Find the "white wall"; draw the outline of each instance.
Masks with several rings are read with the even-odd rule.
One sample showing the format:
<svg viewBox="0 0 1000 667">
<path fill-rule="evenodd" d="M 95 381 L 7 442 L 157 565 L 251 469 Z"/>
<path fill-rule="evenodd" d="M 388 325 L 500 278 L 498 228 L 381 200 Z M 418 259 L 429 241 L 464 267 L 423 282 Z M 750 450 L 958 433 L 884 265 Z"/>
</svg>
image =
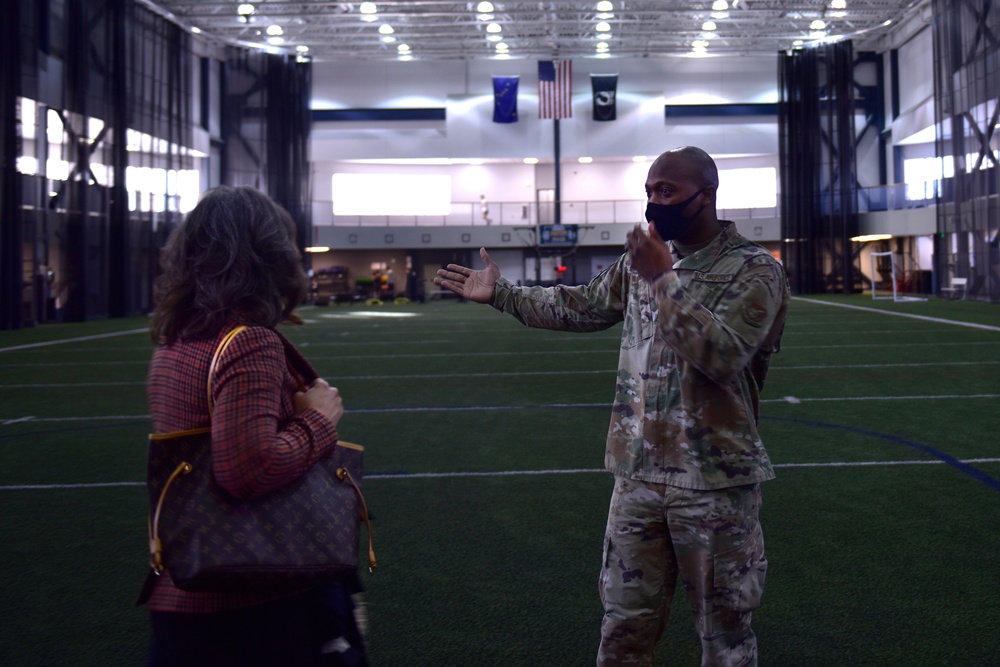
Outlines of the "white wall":
<svg viewBox="0 0 1000 667">
<path fill-rule="evenodd" d="M 436 158 L 503 160 L 517 162 L 526 157 L 538 157 L 543 163 L 533 168 L 515 164 L 406 167 L 416 173 L 451 173 L 454 201 L 477 201 L 481 193 L 491 202 L 534 201 L 536 188 L 551 187 L 554 146 L 554 122 L 537 118 L 537 62 L 513 59 L 508 61 L 313 63 L 312 109 L 444 107 L 445 121 L 322 122 L 314 125 L 310 149 L 314 172 L 315 224 L 330 222 L 331 176 L 336 171 L 390 170 L 386 165 L 358 165 L 347 161 L 364 159 L 413 160 Z M 632 155 L 654 156 L 677 145 L 699 145 L 723 162 L 725 156 L 741 156 L 745 166 L 777 166 L 777 117 L 762 117 L 665 120 L 664 104 L 776 103 L 777 99 L 777 57 L 634 59 L 611 60 L 581 59 L 574 61 L 574 118 L 560 120 L 561 182 L 563 200 L 643 200 L 642 186 L 648 165 L 631 163 Z M 591 118 L 591 74 L 618 73 L 617 121 L 597 122 Z M 492 75 L 519 75 L 518 123 L 493 123 Z M 582 155 L 598 160 L 590 165 L 579 165 L 574 161 Z"/>
</svg>

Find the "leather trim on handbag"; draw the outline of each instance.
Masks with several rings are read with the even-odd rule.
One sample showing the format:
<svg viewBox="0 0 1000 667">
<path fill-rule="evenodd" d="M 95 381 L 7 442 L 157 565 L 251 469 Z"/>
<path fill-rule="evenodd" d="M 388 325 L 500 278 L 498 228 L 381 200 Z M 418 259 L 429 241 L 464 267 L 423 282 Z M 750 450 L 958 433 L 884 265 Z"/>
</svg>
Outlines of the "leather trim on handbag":
<svg viewBox="0 0 1000 667">
<path fill-rule="evenodd" d="M 149 533 L 150 566 L 156 575 L 161 575 L 164 570 L 162 555 L 162 544 L 159 538 L 159 523 L 162 507 L 169 487 L 178 476 L 189 474 L 193 469 L 191 464 L 187 462 L 181 462 L 170 476 L 161 492 L 153 515 L 148 525 Z"/>
<path fill-rule="evenodd" d="M 210 427 L 204 427 L 202 428 L 189 429 L 181 431 L 159 434 L 149 434 L 148 437 L 151 440 L 164 440 L 194 435 L 199 435 L 212 432 Z"/>
<path fill-rule="evenodd" d="M 373 573 L 377 565 L 374 547 L 373 531 L 366 502 L 360 488 L 346 467 L 339 467 L 335 473 L 338 479 L 342 480 L 346 479 L 354 488 L 361 502 L 362 510 L 362 520 L 366 523 L 369 544 L 368 547 L 369 572 Z M 356 448 L 360 446 L 344 443 Z"/>
</svg>

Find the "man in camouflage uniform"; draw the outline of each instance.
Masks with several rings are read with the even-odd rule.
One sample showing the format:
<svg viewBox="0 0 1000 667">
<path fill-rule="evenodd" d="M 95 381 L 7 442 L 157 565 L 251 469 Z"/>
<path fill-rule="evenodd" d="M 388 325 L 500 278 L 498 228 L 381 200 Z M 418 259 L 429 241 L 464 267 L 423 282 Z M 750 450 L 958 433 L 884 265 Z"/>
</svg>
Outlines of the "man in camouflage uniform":
<svg viewBox="0 0 1000 667">
<path fill-rule="evenodd" d="M 759 396 L 772 353 L 778 350 L 788 302 L 788 287 L 782 268 L 766 250 L 740 236 L 731 222 L 717 220 L 715 198 L 719 175 L 714 162 L 703 150 L 686 146 L 660 155 L 650 168 L 646 184 L 648 233 L 637 225 L 628 235 L 625 255 L 585 286 L 517 287 L 502 277 L 484 248 L 480 252 L 487 268 L 477 271 L 455 265 L 439 271 L 435 282 L 473 301 L 488 303 L 531 327 L 585 332 L 598 331 L 624 321 L 614 404 L 607 439 L 605 465 L 616 477 L 609 513 L 599 587 L 605 611 L 597 665 L 653 665 L 653 651 L 667 620 L 678 576 L 688 594 L 702 648 L 702 666 L 756 666 L 756 640 L 750 624 L 751 612 L 760 605 L 767 565 L 759 520 L 760 483 L 775 476 L 757 430 Z"/>
</svg>

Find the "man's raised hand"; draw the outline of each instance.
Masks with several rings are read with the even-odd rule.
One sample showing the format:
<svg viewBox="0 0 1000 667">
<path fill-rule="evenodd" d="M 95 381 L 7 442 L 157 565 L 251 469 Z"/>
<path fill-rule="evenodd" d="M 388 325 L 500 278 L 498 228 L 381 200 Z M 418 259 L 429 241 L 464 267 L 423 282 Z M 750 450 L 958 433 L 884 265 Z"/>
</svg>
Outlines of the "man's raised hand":
<svg viewBox="0 0 1000 667">
<path fill-rule="evenodd" d="M 499 267 L 493 262 L 485 248 L 480 248 L 480 255 L 486 268 L 480 270 L 475 270 L 455 264 L 449 264 L 446 269 L 439 269 L 434 279 L 434 283 L 472 301 L 483 303 L 489 303 L 492 299 L 495 285 L 500 275 Z"/>
</svg>

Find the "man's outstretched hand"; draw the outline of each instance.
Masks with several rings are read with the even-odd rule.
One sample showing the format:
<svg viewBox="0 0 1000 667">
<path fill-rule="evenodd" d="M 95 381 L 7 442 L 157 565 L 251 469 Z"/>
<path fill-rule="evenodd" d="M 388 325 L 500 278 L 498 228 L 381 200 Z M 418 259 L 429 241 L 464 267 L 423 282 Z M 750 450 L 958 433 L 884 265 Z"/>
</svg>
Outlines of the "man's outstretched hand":
<svg viewBox="0 0 1000 667">
<path fill-rule="evenodd" d="M 475 270 L 455 264 L 449 264 L 446 269 L 439 269 L 434 279 L 434 283 L 472 301 L 483 303 L 489 303 L 492 299 L 495 285 L 500 275 L 500 269 L 491 259 L 485 248 L 480 248 L 480 255 L 486 268 L 480 270 Z"/>
</svg>

